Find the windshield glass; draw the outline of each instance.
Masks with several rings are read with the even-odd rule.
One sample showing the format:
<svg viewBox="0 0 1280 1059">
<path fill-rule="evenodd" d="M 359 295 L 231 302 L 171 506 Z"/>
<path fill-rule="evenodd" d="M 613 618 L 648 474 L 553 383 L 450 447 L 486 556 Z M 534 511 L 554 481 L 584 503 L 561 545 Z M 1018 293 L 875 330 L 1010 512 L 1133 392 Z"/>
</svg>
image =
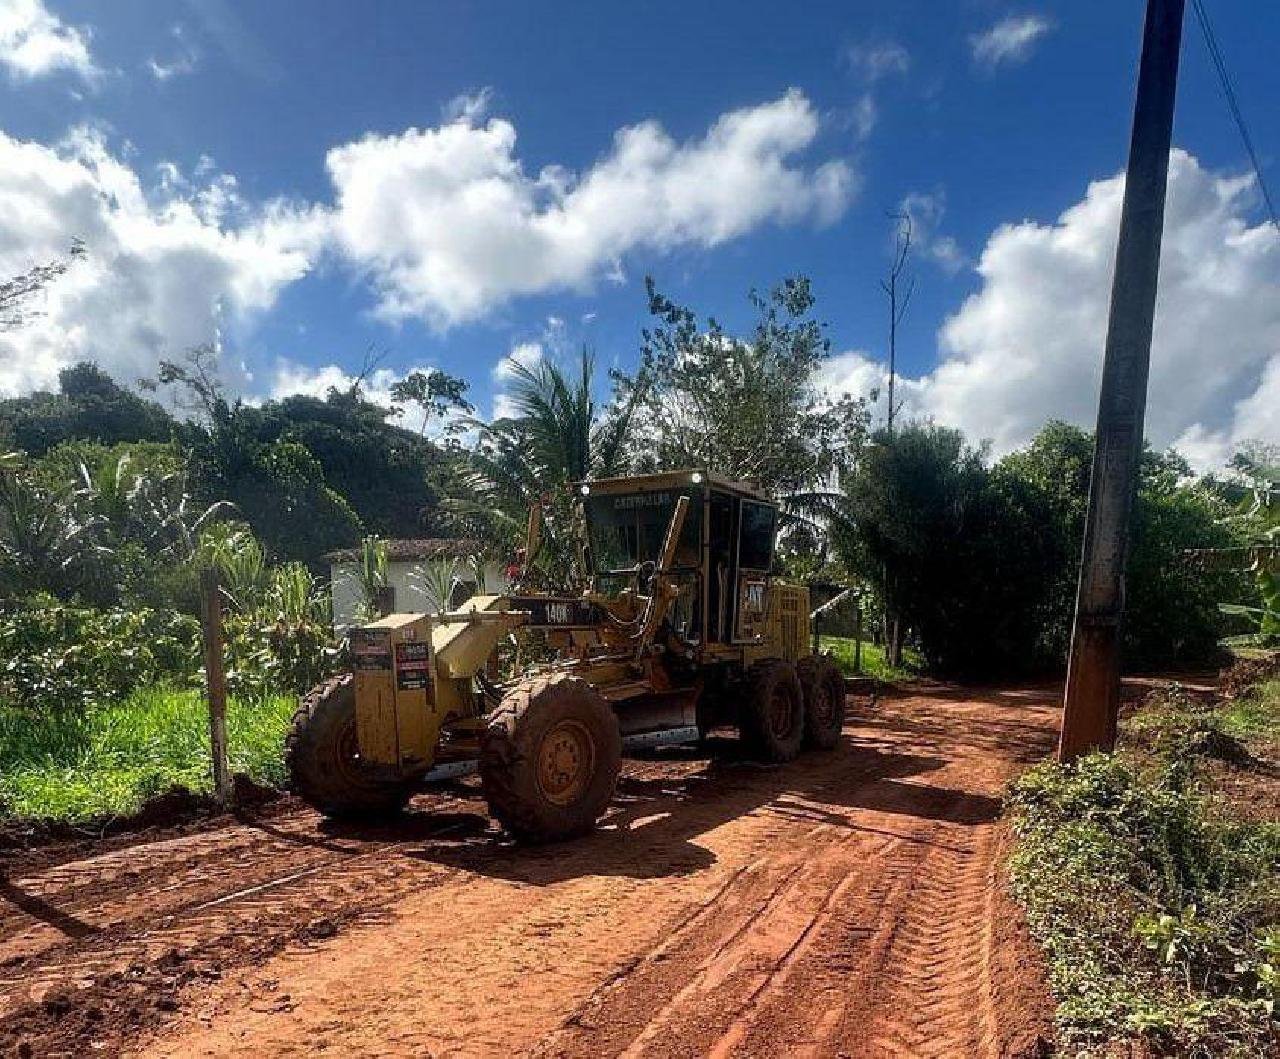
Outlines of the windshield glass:
<svg viewBox="0 0 1280 1059">
<path fill-rule="evenodd" d="M 679 495 L 689 495 L 690 501 L 673 568 L 697 568 L 701 537 L 701 491 L 672 489 L 633 494 L 593 495 L 585 498 L 584 503 L 593 567 L 597 574 L 628 570 L 642 562 L 657 561 Z"/>
</svg>

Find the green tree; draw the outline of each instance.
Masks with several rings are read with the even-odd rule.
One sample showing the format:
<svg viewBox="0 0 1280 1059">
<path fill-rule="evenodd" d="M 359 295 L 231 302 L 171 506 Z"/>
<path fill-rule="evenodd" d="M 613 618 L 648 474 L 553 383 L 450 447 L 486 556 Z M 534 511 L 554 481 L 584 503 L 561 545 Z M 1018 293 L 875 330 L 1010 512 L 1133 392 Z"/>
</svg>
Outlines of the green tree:
<svg viewBox="0 0 1280 1059">
<path fill-rule="evenodd" d="M 818 373 L 831 348 L 822 323 L 813 315 L 815 300 L 808 278 L 794 276 L 781 283 L 766 297 L 751 291 L 749 299 L 757 320 L 746 337 L 733 336 L 712 316 L 701 322 L 695 312 L 658 292 L 651 278 L 646 281 L 650 313 L 657 323 L 644 331 L 640 366 L 634 377 L 616 377 L 620 399 L 634 403 L 636 425 L 628 455 L 637 469 L 644 471 L 690 467 L 708 468 L 737 479 L 753 481 L 778 496 L 792 500 L 795 507 L 814 506 L 834 473 L 851 466 L 865 437 L 869 417 L 864 396 L 825 393 L 817 383 Z"/>
<path fill-rule="evenodd" d="M 1036 544 L 1032 515 L 1020 498 L 997 484 L 985 466 L 982 452 L 967 446 L 960 432 L 925 424 L 900 425 L 891 439 L 885 430 L 877 432 L 855 470 L 846 480 L 849 522 L 838 538 L 848 564 L 874 586 L 875 591 L 916 635 L 928 664 L 937 671 L 978 676 L 1026 665 L 1031 660 L 1043 557 Z"/>
<path fill-rule="evenodd" d="M 982 452 L 967 446 L 958 431 L 912 423 L 896 431 L 891 443 L 882 431 L 846 483 L 848 527 L 840 536 L 841 552 L 852 570 L 864 576 L 902 614 L 932 668 L 948 673 L 989 676 L 1062 668 L 1068 650 L 1092 453 L 1090 435 L 1063 423 L 1051 423 L 1024 449 L 987 468 Z M 1123 656 L 1127 669 L 1198 665 L 1214 660 L 1224 624 L 1216 609 L 1236 574 L 1203 570 L 1186 560 L 1187 550 L 1227 546 L 1234 536 L 1222 518 L 1228 508 L 1212 487 L 1193 478 L 1181 457 L 1147 451 L 1143 455 L 1128 574 Z"/>
<path fill-rule="evenodd" d="M 108 445 L 134 441 L 165 442 L 172 437 L 177 424 L 164 408 L 125 389 L 94 365 L 82 362 L 59 372 L 59 391 L 55 393 L 39 391 L 27 396 L 0 401 L 0 436 L 5 436 L 12 445 L 38 458 L 58 445 L 72 441 L 90 441 Z"/>
<path fill-rule="evenodd" d="M 1195 480 L 1186 462 L 1174 452 L 1160 453 L 1147 447 L 1141 458 L 1126 585 L 1126 606 L 1123 639 L 1124 664 L 1131 669 L 1204 664 L 1214 661 L 1225 625 L 1217 611 L 1217 602 L 1240 590 L 1239 575 L 1228 570 L 1203 570 L 1186 560 L 1187 550 L 1226 547 L 1238 542 L 1235 530 L 1224 520 L 1230 509 L 1212 482 Z M 1046 558 L 1047 595 L 1037 612 L 1041 638 L 1036 652 L 1047 660 L 1064 660 L 1069 646 L 1093 449 L 1093 435 L 1067 423 L 1049 423 L 1025 449 L 1004 458 L 995 473 L 1019 483 Z"/>
</svg>

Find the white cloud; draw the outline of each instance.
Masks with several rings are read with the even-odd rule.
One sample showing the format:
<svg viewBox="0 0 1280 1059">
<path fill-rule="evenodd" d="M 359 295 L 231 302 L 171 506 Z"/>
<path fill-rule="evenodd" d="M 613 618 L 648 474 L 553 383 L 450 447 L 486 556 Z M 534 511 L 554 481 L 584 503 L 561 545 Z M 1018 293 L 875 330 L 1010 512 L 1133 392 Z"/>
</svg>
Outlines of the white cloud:
<svg viewBox="0 0 1280 1059">
<path fill-rule="evenodd" d="M 233 176 L 208 172 L 196 185 L 173 164 L 160 167 L 154 187 L 147 187 L 136 172 L 109 151 L 100 134 L 80 128 L 55 147 L 20 141 L 0 133 L 0 276 L 9 276 L 64 255 L 73 239 L 83 239 L 87 253 L 30 305 L 38 314 L 20 329 L 0 333 L 0 395 L 55 385 L 58 369 L 80 360 L 92 360 L 124 381 L 154 373 L 159 356 L 176 356 L 191 346 L 218 341 L 222 328 L 272 305 L 280 289 L 308 271 L 324 237 L 324 217 L 277 201 L 253 209 L 241 200 Z"/>
<path fill-rule="evenodd" d="M 280 358 L 276 361 L 269 393 L 270 398 L 278 400 L 293 395 L 300 395 L 324 399 L 331 389 L 347 392 L 357 382 L 357 376 L 335 363 L 316 366 L 303 364 L 284 358 Z M 400 373 L 388 368 L 377 368 L 367 373 L 360 383 L 360 393 L 366 399 L 385 408 L 401 407 L 392 394 L 392 387 L 415 371 L 429 373 L 434 369 L 428 365 L 419 365 Z"/>
<path fill-rule="evenodd" d="M 529 370 L 535 370 L 548 354 L 543 342 L 530 341 L 515 344 L 510 352 L 495 365 L 492 371 L 492 378 L 497 388 L 493 396 L 492 411 L 492 419 L 512 417 L 517 413 L 512 400 L 503 388 L 515 377 L 516 366 Z"/>
<path fill-rule="evenodd" d="M 941 362 L 932 373 L 904 384 L 911 411 L 963 429 L 974 439 L 992 439 L 996 455 L 1024 444 L 1050 417 L 1093 427 L 1124 177 L 1120 175 L 1091 183 L 1083 200 L 1069 208 L 1052 225 L 1027 222 L 1002 226 L 990 236 L 977 266 L 982 286 L 944 324 L 939 335 Z M 1255 195 L 1251 179 L 1213 174 L 1182 149 L 1172 153 L 1146 421 L 1146 434 L 1157 447 L 1178 443 L 1202 469 L 1219 462 L 1234 446 L 1249 438 L 1280 441 L 1280 235 L 1269 223 L 1250 226 L 1247 213 Z"/>
<path fill-rule="evenodd" d="M 0 0 L 0 63 L 6 66 L 12 78 L 23 80 L 38 78 L 60 70 L 72 71 L 90 84 L 102 73 L 92 59 L 89 48 L 89 34 L 87 30 L 65 24 L 45 7 L 43 0 Z"/>
<path fill-rule="evenodd" d="M 495 382 L 505 383 L 515 376 L 515 367 L 519 367 L 532 370 L 541 362 L 545 355 L 544 345 L 540 342 L 533 341 L 515 344 L 509 353 L 494 367 L 492 375 Z"/>
<path fill-rule="evenodd" d="M 517 296 L 559 289 L 587 290 L 599 280 L 621 275 L 622 257 L 641 248 L 662 252 L 680 246 L 714 247 L 767 223 L 831 222 L 843 212 L 854 193 L 855 177 L 846 161 L 828 161 L 811 170 L 791 162 L 816 139 L 820 119 L 809 101 L 794 88 L 775 101 L 723 114 L 701 139 L 677 144 L 656 121 L 619 129 L 609 151 L 581 175 L 552 164 L 530 176 L 515 153 L 516 130 L 508 120 L 491 119 L 482 127 L 461 119 L 440 127 L 366 138 L 330 150 L 326 161 L 336 189 L 335 230 L 340 247 L 378 285 L 380 315 L 391 320 L 420 316 L 439 329 L 478 318 Z"/>
<path fill-rule="evenodd" d="M 461 122 L 468 125 L 476 125 L 487 116 L 491 108 L 494 94 L 492 87 L 486 86 L 476 91 L 457 95 L 447 102 L 442 109 L 442 114 L 446 123 Z"/>
<path fill-rule="evenodd" d="M 186 31 L 181 24 L 175 24 L 170 32 L 176 43 L 177 49 L 175 54 L 169 58 L 149 57 L 146 62 L 146 68 L 155 80 L 163 83 L 175 77 L 189 74 L 195 71 L 199 60 L 199 52 L 189 40 Z"/>
<path fill-rule="evenodd" d="M 857 138 L 861 140 L 868 138 L 876 126 L 878 119 L 878 107 L 872 94 L 868 92 L 863 94 L 853 106 L 850 120 Z"/>
<path fill-rule="evenodd" d="M 932 192 L 911 192 L 904 197 L 899 206 L 900 211 L 910 217 L 912 234 L 912 250 L 923 257 L 934 262 L 949 275 L 954 275 L 970 263 L 954 237 L 943 234 L 939 230 L 946 211 L 946 190 L 940 187 Z"/>
<path fill-rule="evenodd" d="M 1022 15 L 1010 15 L 1002 19 L 983 32 L 971 35 L 969 41 L 973 58 L 976 63 L 990 69 L 1004 62 L 1017 63 L 1025 61 L 1029 57 L 1037 42 L 1052 30 L 1053 24 L 1047 17 L 1034 14 Z"/>
<path fill-rule="evenodd" d="M 869 84 L 873 84 L 888 77 L 907 73 L 911 65 L 911 56 L 907 49 L 897 41 L 865 42 L 851 46 L 846 52 L 846 58 L 852 68 Z"/>
</svg>

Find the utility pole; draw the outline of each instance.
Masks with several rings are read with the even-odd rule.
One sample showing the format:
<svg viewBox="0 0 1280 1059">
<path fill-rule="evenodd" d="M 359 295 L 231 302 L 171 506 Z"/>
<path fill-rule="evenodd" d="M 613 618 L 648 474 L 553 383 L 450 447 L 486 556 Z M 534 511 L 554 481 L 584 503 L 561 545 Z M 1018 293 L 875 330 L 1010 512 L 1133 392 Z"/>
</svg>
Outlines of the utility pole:
<svg viewBox="0 0 1280 1059">
<path fill-rule="evenodd" d="M 1124 585 L 1131 517 L 1144 434 L 1144 417 L 1176 87 L 1185 0 L 1148 0 L 1106 341 L 1088 507 L 1058 755 L 1065 762 L 1096 749 L 1110 750 L 1114 746 L 1119 696 L 1119 647 L 1124 608 Z"/>
</svg>

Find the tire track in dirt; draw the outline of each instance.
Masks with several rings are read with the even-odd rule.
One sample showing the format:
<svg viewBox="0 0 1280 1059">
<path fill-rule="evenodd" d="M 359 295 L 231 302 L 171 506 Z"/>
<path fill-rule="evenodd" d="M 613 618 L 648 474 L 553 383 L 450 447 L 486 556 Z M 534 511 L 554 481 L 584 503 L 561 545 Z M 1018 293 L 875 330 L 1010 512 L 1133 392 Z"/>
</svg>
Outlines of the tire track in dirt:
<svg viewBox="0 0 1280 1059">
<path fill-rule="evenodd" d="M 235 824 L 33 871 L 16 878 L 28 907 L 0 908 L 0 952 L 27 949 L 20 962 L 0 966 L 0 1051 L 25 1040 L 35 1054 L 163 1055 L 308 1054 L 323 1048 L 340 1054 L 597 1056 L 997 1055 L 1005 1016 L 989 1003 L 1000 968 L 991 958 L 997 795 L 1006 778 L 1050 745 L 1053 691 L 962 692 L 941 688 L 883 701 L 878 711 L 850 716 L 841 748 L 771 770 L 676 750 L 626 764 L 616 803 L 600 832 L 575 843 L 521 850 L 499 842 L 472 793 L 419 798 L 404 822 L 369 832 L 325 827 L 305 809 L 260 825 Z M 89 923 L 92 931 L 71 935 L 57 927 L 59 915 Z"/>
<path fill-rule="evenodd" d="M 344 827 L 331 834 L 316 830 L 316 815 L 307 809 L 284 819 L 236 824 L 208 833 L 135 846 L 9 878 L 0 877 L 0 994 L 13 983 L 6 969 L 27 968 L 44 953 L 105 932 L 111 934 L 142 920 L 152 925 L 170 916 L 187 914 L 199 904 L 296 872 L 336 865 L 385 846 L 385 841 L 361 836 Z M 423 829 L 423 836 L 445 832 L 457 822 L 442 814 L 462 808 L 477 812 L 476 802 L 447 797 L 432 801 L 434 820 Z"/>
</svg>

